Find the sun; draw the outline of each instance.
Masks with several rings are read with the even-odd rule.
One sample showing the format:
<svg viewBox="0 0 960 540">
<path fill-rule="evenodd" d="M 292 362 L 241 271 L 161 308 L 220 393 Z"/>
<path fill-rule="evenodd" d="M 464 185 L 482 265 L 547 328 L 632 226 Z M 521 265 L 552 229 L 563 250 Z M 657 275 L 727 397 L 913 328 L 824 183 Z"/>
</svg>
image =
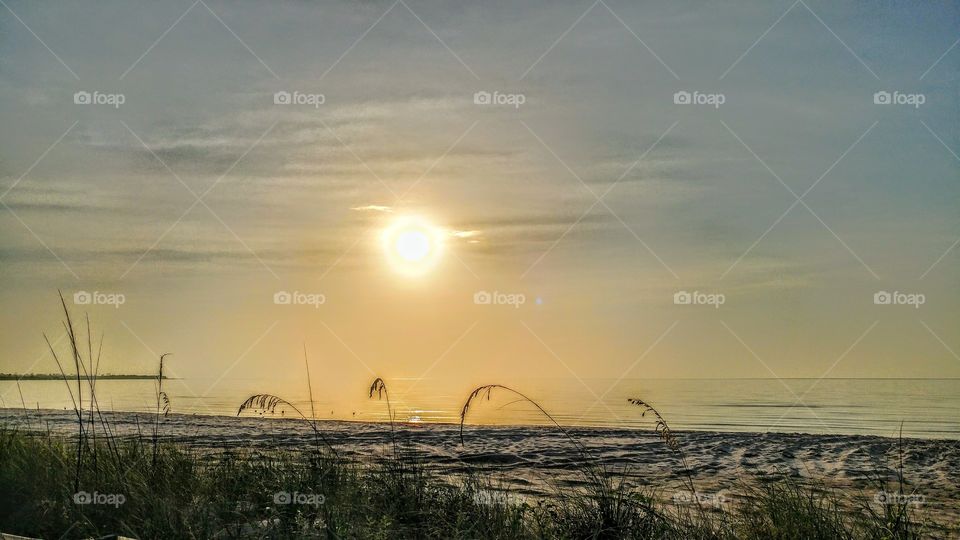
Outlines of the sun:
<svg viewBox="0 0 960 540">
<path fill-rule="evenodd" d="M 382 245 L 388 262 L 395 271 L 408 276 L 417 276 L 425 274 L 435 266 L 439 260 L 443 249 L 443 235 L 441 231 L 424 218 L 419 216 L 406 216 L 397 219 L 382 232 Z"/>
</svg>

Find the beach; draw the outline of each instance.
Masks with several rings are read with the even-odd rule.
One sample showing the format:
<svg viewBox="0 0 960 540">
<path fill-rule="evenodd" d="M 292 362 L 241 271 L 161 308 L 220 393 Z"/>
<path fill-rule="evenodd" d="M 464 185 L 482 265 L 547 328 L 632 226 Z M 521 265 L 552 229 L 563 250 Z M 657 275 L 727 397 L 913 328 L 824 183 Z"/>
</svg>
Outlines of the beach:
<svg viewBox="0 0 960 540">
<path fill-rule="evenodd" d="M 542 426 L 465 426 L 461 445 L 459 424 L 397 423 L 392 430 L 389 423 L 324 421 L 317 423 L 322 434 L 343 457 L 363 462 L 391 452 L 394 438 L 402 452 L 417 456 L 427 467 L 445 474 L 480 473 L 494 481 L 507 497 L 516 500 L 546 498 L 567 487 L 575 487 L 584 480 L 579 471 L 586 461 L 601 463 L 622 476 L 627 486 L 645 488 L 658 498 L 680 504 L 693 504 L 680 460 L 651 429 L 573 428 L 566 431 Z M 683 431 L 674 433 L 686 458 L 699 499 L 705 507 L 735 505 L 751 485 L 786 476 L 842 491 L 850 504 L 880 504 L 884 497 L 893 497 L 902 452 L 905 492 L 920 514 L 945 525 L 960 523 L 960 441 L 849 435 Z M 165 442 L 183 445 L 215 457 L 241 450 L 261 451 L 311 449 L 316 441 L 308 423 L 290 418 L 238 417 L 171 414 L 161 420 L 160 437 Z M 5 425 L 69 436 L 76 433 L 76 416 L 70 411 L 1 409 L 0 418 Z M 149 431 L 154 417 L 146 413 L 103 413 L 114 435 L 132 436 Z M 570 438 L 580 441 L 586 449 L 585 458 Z"/>
</svg>

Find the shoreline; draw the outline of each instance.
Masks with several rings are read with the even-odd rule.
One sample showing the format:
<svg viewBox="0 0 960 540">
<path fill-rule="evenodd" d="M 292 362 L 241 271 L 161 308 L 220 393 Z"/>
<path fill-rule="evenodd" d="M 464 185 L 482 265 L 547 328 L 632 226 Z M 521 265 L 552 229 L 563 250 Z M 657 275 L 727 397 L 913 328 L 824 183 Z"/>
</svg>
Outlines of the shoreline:
<svg viewBox="0 0 960 540">
<path fill-rule="evenodd" d="M 923 437 L 906 434 L 901 437 L 886 435 L 847 433 L 822 433 L 806 431 L 777 431 L 673 429 L 674 434 L 748 435 L 763 435 L 813 437 L 841 437 L 869 439 L 880 439 L 893 442 L 900 440 L 953 443 L 960 444 L 960 433 L 955 437 Z M 251 415 L 242 416 L 199 412 L 171 412 L 165 416 L 168 422 L 172 419 L 205 418 L 228 420 L 257 419 L 255 420 L 301 423 L 308 421 L 301 418 L 295 417 Z M 548 422 L 540 423 L 490 423 L 482 424 L 467 422 L 463 426 L 465 435 L 471 429 L 557 430 L 556 426 Z M 653 424 L 649 428 L 635 427 L 624 427 L 584 424 L 562 425 L 569 432 L 577 431 L 598 432 L 618 432 L 636 434 L 652 432 Z M 368 425 L 389 428 L 390 422 L 386 420 L 372 419 L 335 419 L 317 418 L 312 420 L 319 426 L 343 425 L 348 426 Z M 18 411 L 45 415 L 70 413 L 75 423 L 75 413 L 68 409 L 8 407 L 0 406 L 0 420 Z M 433 427 L 451 427 L 459 429 L 460 422 L 432 421 L 411 422 L 407 421 L 395 421 L 394 426 L 401 426 L 413 429 L 429 429 Z M 100 412 L 104 415 L 131 415 L 143 417 L 153 417 L 155 413 L 150 411 L 114 410 Z M 87 407 L 83 412 L 90 412 Z"/>
</svg>

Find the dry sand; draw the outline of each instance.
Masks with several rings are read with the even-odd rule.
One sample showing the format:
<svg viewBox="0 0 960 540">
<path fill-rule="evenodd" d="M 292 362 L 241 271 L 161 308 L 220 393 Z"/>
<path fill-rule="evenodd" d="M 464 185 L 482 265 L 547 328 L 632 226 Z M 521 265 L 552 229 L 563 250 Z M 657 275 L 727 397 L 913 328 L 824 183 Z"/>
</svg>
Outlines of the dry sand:
<svg viewBox="0 0 960 540">
<path fill-rule="evenodd" d="M 846 491 L 851 503 L 881 504 L 883 494 L 877 479 L 887 480 L 888 490 L 894 489 L 902 444 L 898 439 L 869 436 L 760 433 L 676 432 L 690 467 L 695 485 L 705 505 L 735 505 L 745 485 L 787 475 Z M 404 452 L 417 452 L 428 466 L 445 472 L 480 471 L 503 487 L 513 497 L 546 497 L 562 486 L 576 485 L 582 480 L 577 470 L 584 460 L 565 434 L 554 428 L 523 426 L 467 426 L 464 431 L 465 445 L 460 445 L 459 426 L 446 424 L 397 424 L 397 439 Z M 661 499 L 690 503 L 680 459 L 650 431 L 579 427 L 568 432 L 588 447 L 591 458 L 624 473 L 628 484 L 650 488 Z M 313 436 L 305 421 L 275 418 L 241 418 L 193 415 L 171 415 L 162 422 L 163 440 L 174 441 L 213 454 L 239 449 L 302 449 L 311 447 Z M 903 474 L 918 510 L 943 523 L 960 523 L 960 440 L 902 439 Z M 345 456 L 363 460 L 392 450 L 389 424 L 352 422 L 320 422 L 323 433 Z M 0 408 L 0 422 L 67 434 L 74 433 L 76 418 L 71 411 L 29 411 Z M 136 435 L 138 417 L 143 430 L 153 419 L 149 414 L 110 413 L 107 418 L 116 434 Z"/>
</svg>

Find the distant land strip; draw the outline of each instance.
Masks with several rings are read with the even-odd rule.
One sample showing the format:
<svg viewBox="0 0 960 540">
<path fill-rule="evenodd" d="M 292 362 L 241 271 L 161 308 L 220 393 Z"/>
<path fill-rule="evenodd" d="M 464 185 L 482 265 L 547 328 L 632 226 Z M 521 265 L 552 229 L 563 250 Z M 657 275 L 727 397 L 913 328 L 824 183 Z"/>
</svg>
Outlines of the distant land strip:
<svg viewBox="0 0 960 540">
<path fill-rule="evenodd" d="M 61 380 L 65 377 L 60 374 L 18 374 L 0 373 L 0 381 L 7 380 Z M 157 375 L 141 374 L 98 374 L 95 379 L 100 380 L 107 379 L 122 380 L 149 379 L 157 379 Z M 67 374 L 66 378 L 71 379 L 75 379 L 77 374 Z M 88 375 L 81 375 L 80 379 L 88 379 Z M 162 379 L 170 379 L 165 374 Z"/>
</svg>

